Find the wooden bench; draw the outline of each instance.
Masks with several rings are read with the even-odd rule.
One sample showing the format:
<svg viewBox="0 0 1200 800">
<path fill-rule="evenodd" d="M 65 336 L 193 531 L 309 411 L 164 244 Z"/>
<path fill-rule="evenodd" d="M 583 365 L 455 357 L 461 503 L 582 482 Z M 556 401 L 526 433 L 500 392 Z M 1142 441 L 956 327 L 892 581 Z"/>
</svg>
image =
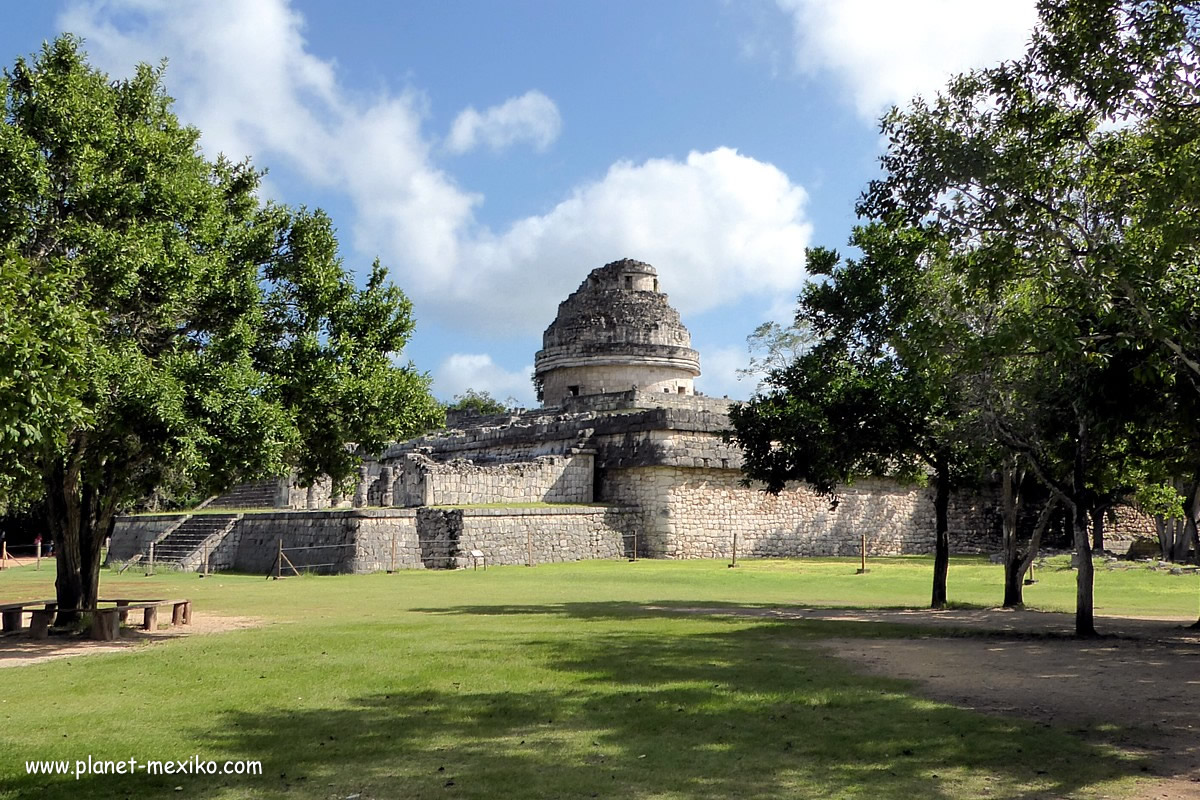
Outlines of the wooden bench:
<svg viewBox="0 0 1200 800">
<path fill-rule="evenodd" d="M 115 604 L 110 608 L 98 608 L 92 612 L 93 622 L 90 634 L 91 638 L 102 641 L 111 641 L 118 638 L 120 624 L 127 622 L 129 612 L 139 610 L 143 611 L 142 630 L 153 631 L 158 628 L 158 611 L 161 606 L 172 606 L 171 626 L 189 625 L 191 621 L 191 604 L 189 599 L 137 600 L 119 599 L 98 602 Z"/>
<path fill-rule="evenodd" d="M 14 603 L 0 605 L 0 632 L 6 633 L 14 633 L 20 631 L 23 626 L 23 614 L 30 610 L 35 614 L 48 612 L 52 616 L 58 606 L 55 600 L 37 600 Z"/>
<path fill-rule="evenodd" d="M 164 606 L 172 606 L 171 626 L 191 624 L 191 602 L 185 599 L 143 600 L 118 599 L 98 601 L 98 607 L 94 609 L 58 609 L 56 601 L 33 601 L 0 605 L 0 614 L 4 633 L 12 633 L 22 630 L 23 614 L 28 611 L 31 615 L 29 634 L 32 639 L 44 639 L 48 637 L 49 627 L 55 615 L 61 611 L 69 613 L 87 613 L 92 615 L 92 623 L 88 637 L 100 641 L 113 641 L 118 638 L 120 625 L 126 622 L 130 611 L 142 610 L 143 614 L 141 629 L 151 631 L 156 630 L 158 625 L 158 609 Z"/>
</svg>

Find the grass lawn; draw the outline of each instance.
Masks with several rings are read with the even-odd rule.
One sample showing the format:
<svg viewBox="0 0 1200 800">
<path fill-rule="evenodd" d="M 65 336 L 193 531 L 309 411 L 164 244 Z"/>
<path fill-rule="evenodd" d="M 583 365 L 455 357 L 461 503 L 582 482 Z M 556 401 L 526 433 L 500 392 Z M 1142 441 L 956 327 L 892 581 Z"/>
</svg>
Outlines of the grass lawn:
<svg viewBox="0 0 1200 800">
<path fill-rule="evenodd" d="M 479 570 L 263 580 L 262 576 L 103 575 L 101 595 L 190 596 L 196 613 L 260 617 L 265 626 L 209 636 L 193 636 L 128 651 L 0 670 L 0 798 L 173 797 L 425 798 L 1002 798 L 1122 796 L 1143 762 L 1111 751 L 1076 731 L 965 711 L 921 699 L 904 682 L 857 675 L 820 644 L 826 637 L 918 636 L 911 628 L 676 614 L 670 606 L 809 605 L 924 606 L 930 588 L 928 558 L 876 559 L 868 576 L 854 576 L 855 560 L 746 561 L 734 571 L 717 561 L 592 562 Z M 1099 613 L 1197 616 L 1197 577 L 1099 570 Z M 261 759 L 262 776 L 191 775 L 50 777 L 25 775 L 26 759 Z M 995 605 L 1000 599 L 1001 569 L 980 560 L 954 559 L 950 575 L 950 597 L 963 604 Z M 1031 607 L 1071 610 L 1074 573 L 1048 566 L 1026 594 Z M 0 602 L 51 596 L 53 572 L 30 567 L 0 572 Z"/>
</svg>

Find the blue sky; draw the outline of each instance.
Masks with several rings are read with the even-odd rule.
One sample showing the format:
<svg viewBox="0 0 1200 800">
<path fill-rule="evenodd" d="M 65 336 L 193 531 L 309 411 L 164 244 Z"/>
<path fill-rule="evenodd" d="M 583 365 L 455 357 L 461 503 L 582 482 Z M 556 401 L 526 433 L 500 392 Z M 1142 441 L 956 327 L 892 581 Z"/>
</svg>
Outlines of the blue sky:
<svg viewBox="0 0 1200 800">
<path fill-rule="evenodd" d="M 595 267 L 626 256 L 653 263 L 702 356 L 699 391 L 744 398 L 754 387 L 735 373 L 747 360 L 745 337 L 765 319 L 787 320 L 805 278 L 805 245 L 843 246 L 854 222 L 853 202 L 877 169 L 879 114 L 919 93 L 933 94 L 953 72 L 1019 55 L 1035 19 L 1032 0 L 611 0 L 603 2 L 356 2 L 352 0 L 83 0 L 6 4 L 0 58 L 6 65 L 64 30 L 84 36 L 93 64 L 115 75 L 128 74 L 136 62 L 169 59 L 166 81 L 180 117 L 202 129 L 205 152 L 249 157 L 269 171 L 263 193 L 277 201 L 326 209 L 338 227 L 345 265 L 362 275 L 378 255 L 413 301 L 419 327 L 404 356 L 435 377 L 435 394 L 445 400 L 471 386 L 533 406 L 530 374 L 533 356 L 559 302 Z"/>
</svg>

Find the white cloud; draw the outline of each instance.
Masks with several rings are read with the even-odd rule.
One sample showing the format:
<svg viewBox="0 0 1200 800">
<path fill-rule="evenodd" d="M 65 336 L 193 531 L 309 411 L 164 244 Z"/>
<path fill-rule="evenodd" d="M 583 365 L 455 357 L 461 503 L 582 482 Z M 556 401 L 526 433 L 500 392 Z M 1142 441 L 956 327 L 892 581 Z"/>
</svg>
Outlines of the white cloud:
<svg viewBox="0 0 1200 800">
<path fill-rule="evenodd" d="M 805 191 L 778 168 L 727 148 L 641 162 L 616 162 L 597 180 L 573 188 L 557 206 L 495 231 L 479 224 L 473 213 L 483 196 L 463 188 L 435 162 L 436 139 L 423 130 L 427 99 L 415 89 L 365 96 L 349 87 L 332 62 L 310 54 L 303 36 L 303 19 L 283 0 L 179 2 L 168 0 L 99 0 L 71 4 L 58 22 L 86 37 L 94 63 L 116 74 L 127 74 L 135 62 L 171 58 L 166 80 L 181 118 L 200 127 L 206 151 L 252 156 L 259 165 L 284 164 L 316 186 L 342 193 L 354 204 L 353 221 L 341 220 L 361 254 L 380 256 L 418 306 L 420 316 L 440 318 L 477 331 L 540 332 L 551 320 L 556 305 L 593 268 L 623 256 L 654 263 L 677 308 L 686 315 L 745 298 L 793 293 L 804 279 L 803 250 L 810 238 Z M 533 130 L 487 119 L 506 119 L 511 101 L 481 114 L 471 136 L 489 144 L 496 130 Z M 513 108 L 544 105 L 528 92 Z"/>
<path fill-rule="evenodd" d="M 933 96 L 953 74 L 1021 56 L 1037 18 L 1036 0 L 809 0 L 775 0 L 791 16 L 794 30 L 796 63 L 801 70 L 814 75 L 829 71 L 847 89 L 859 114 L 872 120 L 892 105 L 903 105 L 918 94 Z"/>
<path fill-rule="evenodd" d="M 536 406 L 531 379 L 533 368 L 532 364 L 519 371 L 509 371 L 496 364 L 489 354 L 456 354 L 447 357 L 434 373 L 434 392 L 436 396 L 448 401 L 470 389 L 491 394 L 497 400 L 504 401 L 511 396 L 526 407 Z"/>
<path fill-rule="evenodd" d="M 481 113 L 471 106 L 460 113 L 452 125 L 446 144 L 447 149 L 454 153 L 463 153 L 473 149 L 481 143 L 498 152 L 518 142 L 529 142 L 539 151 L 544 150 L 558 137 L 562 127 L 562 120 L 557 107 L 551 99 L 539 91 L 531 90 L 520 96 L 511 98 L 500 105 L 489 108 Z"/>
<path fill-rule="evenodd" d="M 304 19 L 283 0 L 216 0 L 177 2 L 170 0 L 101 0 L 71 5 L 59 20 L 62 27 L 85 36 L 90 56 L 98 66 L 116 74 L 128 74 L 137 60 L 156 64 L 164 55 L 170 59 L 166 80 L 181 118 L 203 131 L 202 143 L 208 153 L 224 152 L 237 160 L 249 154 L 262 166 L 282 160 L 314 184 L 345 193 L 357 208 L 356 232 L 389 227 L 402 247 L 381 254 L 387 262 L 419 274 L 426 264 L 455 264 L 461 232 L 472 224 L 473 207 L 483 198 L 460 187 L 431 161 L 431 145 L 422 130 L 426 99 L 413 89 L 370 97 L 358 96 L 344 85 L 334 63 L 308 53 L 303 35 Z"/>
<path fill-rule="evenodd" d="M 462 302 L 473 306 L 472 313 L 485 316 L 499 303 L 505 306 L 517 329 L 539 330 L 547 324 L 556 302 L 576 287 L 590 269 L 626 256 L 654 264 L 673 303 L 684 315 L 700 312 L 744 296 L 796 289 L 804 281 L 803 253 L 812 233 L 805 216 L 806 193 L 777 168 L 724 147 L 705 153 L 691 152 L 685 160 L 651 159 L 643 163 L 618 162 L 600 180 L 580 187 L 546 214 L 521 219 L 500 236 L 481 235 L 466 246 L 456 283 Z"/>
</svg>

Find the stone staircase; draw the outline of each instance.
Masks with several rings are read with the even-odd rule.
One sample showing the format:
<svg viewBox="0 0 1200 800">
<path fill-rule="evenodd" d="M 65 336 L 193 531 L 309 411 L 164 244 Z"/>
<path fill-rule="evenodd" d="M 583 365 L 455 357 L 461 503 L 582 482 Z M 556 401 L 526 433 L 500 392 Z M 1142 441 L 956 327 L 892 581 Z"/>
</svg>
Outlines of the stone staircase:
<svg viewBox="0 0 1200 800">
<path fill-rule="evenodd" d="M 277 506 L 280 492 L 280 479 L 268 479 L 268 480 L 239 484 L 227 492 L 212 499 L 203 504 L 201 508 L 273 508 Z"/>
<path fill-rule="evenodd" d="M 197 571 L 203 569 L 205 556 L 212 553 L 242 518 L 242 514 L 197 514 L 186 517 L 163 533 L 153 543 L 153 557 L 155 564 L 172 565 L 183 571 Z M 149 559 L 149 548 L 141 554 L 143 563 Z"/>
</svg>

